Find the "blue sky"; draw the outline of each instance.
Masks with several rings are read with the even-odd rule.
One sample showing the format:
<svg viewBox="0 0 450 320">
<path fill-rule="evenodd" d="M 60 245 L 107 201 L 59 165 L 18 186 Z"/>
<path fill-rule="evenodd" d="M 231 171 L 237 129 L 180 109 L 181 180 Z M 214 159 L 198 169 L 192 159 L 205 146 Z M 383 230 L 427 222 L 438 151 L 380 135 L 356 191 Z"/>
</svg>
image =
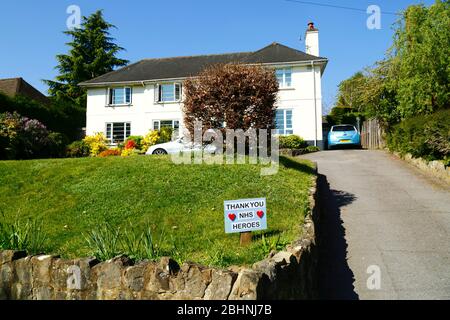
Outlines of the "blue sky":
<svg viewBox="0 0 450 320">
<path fill-rule="evenodd" d="M 320 53 L 331 60 L 323 77 L 323 94 L 325 105 L 330 106 L 334 100 L 339 82 L 347 78 L 357 71 L 381 59 L 392 42 L 392 25 L 397 18 L 392 15 L 382 15 L 382 30 L 369 30 L 365 25 L 369 15 L 363 12 L 307 5 L 280 0 L 189 0 L 153 1 L 135 0 L 121 1 L 101 0 L 97 1 L 87 0 L 25 0 L 21 1 L 0 1 L 0 32 L 2 44 L 0 52 L 0 78 L 16 77 L 20 76 L 45 93 L 47 88 L 40 79 L 51 79 L 55 76 L 56 54 L 68 52 L 65 44 L 69 39 L 61 32 L 66 29 L 67 7 L 73 4 L 80 6 L 82 15 L 88 15 L 98 9 L 103 9 L 106 19 L 118 27 L 112 31 L 117 43 L 127 50 L 120 55 L 132 62 L 144 58 L 218 53 L 257 50 L 275 41 L 304 51 L 303 37 L 308 21 L 314 21 L 320 32 Z M 309 0 L 315 2 L 365 9 L 372 4 L 379 5 L 384 12 L 396 12 L 416 3 L 433 4 L 433 0 L 416 1 L 412 0 L 338 0 Z"/>
</svg>

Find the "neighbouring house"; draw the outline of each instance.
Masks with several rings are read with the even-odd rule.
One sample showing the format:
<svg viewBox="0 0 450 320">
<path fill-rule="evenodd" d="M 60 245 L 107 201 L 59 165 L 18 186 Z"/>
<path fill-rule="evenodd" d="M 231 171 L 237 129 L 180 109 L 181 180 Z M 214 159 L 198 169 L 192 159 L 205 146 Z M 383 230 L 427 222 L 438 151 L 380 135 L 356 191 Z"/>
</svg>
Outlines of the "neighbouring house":
<svg viewBox="0 0 450 320">
<path fill-rule="evenodd" d="M 327 58 L 319 57 L 319 34 L 313 23 L 309 23 L 305 40 L 306 53 L 277 43 L 273 43 L 257 51 L 223 54 L 151 59 L 145 59 L 88 81 L 79 84 L 87 89 L 87 121 L 86 134 L 91 135 L 98 132 L 103 132 L 112 145 L 122 142 L 130 135 L 145 135 L 150 130 L 168 127 L 179 129 L 183 127 L 182 105 L 183 101 L 183 81 L 188 77 L 196 75 L 206 67 L 219 63 L 228 63 L 259 64 L 276 70 L 276 74 L 280 87 L 275 120 L 277 132 L 281 135 L 296 134 L 307 140 L 309 144 L 323 147 L 322 128 L 322 107 L 321 78 L 328 62 Z"/>
<path fill-rule="evenodd" d="M 23 79 L 23 78 L 20 77 L 16 78 L 0 79 L 0 93 L 13 98 L 18 95 L 26 97 L 45 104 L 49 103 L 48 97 L 43 94 L 28 83 Z"/>
</svg>

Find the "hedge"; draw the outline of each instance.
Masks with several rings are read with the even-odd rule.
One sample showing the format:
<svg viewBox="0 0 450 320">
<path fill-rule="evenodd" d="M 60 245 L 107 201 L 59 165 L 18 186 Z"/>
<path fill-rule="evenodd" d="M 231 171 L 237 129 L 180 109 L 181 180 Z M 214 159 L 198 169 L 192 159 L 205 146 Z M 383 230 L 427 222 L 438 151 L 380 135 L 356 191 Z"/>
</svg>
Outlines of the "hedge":
<svg viewBox="0 0 450 320">
<path fill-rule="evenodd" d="M 443 160 L 447 166 L 450 165 L 450 109 L 442 110 L 430 115 L 423 116 L 419 116 L 405 120 L 391 128 L 387 135 L 387 145 L 390 150 L 398 152 L 403 155 L 409 153 L 416 158 L 423 158 L 428 161 L 437 160 Z"/>
</svg>

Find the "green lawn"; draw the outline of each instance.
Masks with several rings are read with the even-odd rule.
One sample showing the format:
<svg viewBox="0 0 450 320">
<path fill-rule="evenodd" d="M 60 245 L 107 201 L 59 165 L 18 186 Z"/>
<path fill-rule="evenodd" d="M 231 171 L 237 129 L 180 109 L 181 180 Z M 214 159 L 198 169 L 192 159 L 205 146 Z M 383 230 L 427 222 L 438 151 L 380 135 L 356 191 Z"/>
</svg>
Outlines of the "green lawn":
<svg viewBox="0 0 450 320">
<path fill-rule="evenodd" d="M 86 242 L 86 234 L 108 224 L 114 227 L 128 228 L 130 222 L 138 228 L 143 228 L 146 223 L 151 225 L 154 237 L 165 253 L 175 255 L 178 260 L 188 260 L 206 264 L 226 266 L 237 264 L 249 264 L 262 259 L 267 252 L 267 242 L 275 242 L 279 237 L 282 244 L 292 241 L 299 235 L 301 223 L 308 209 L 308 191 L 312 181 L 312 163 L 282 157 L 278 174 L 271 176 L 261 176 L 259 165 L 174 165 L 168 157 L 140 156 L 125 158 L 118 157 L 104 158 L 61 159 L 24 161 L 0 161 L 0 218 L 3 222 L 12 223 L 17 219 L 25 221 L 31 217 L 41 221 L 48 238 L 46 249 L 49 253 L 56 253 L 66 257 L 84 256 L 92 253 Z M 252 245 L 245 248 L 239 247 L 239 234 L 224 234 L 223 201 L 227 200 L 267 197 L 268 219 L 269 228 L 265 233 L 265 241 L 257 234 Z"/>
</svg>

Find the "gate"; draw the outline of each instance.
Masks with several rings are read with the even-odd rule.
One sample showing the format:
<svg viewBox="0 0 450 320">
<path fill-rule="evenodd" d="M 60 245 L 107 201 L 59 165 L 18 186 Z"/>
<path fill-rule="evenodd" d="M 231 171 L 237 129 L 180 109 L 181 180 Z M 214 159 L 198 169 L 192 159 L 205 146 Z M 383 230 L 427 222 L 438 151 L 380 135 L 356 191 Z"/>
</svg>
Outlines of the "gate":
<svg viewBox="0 0 450 320">
<path fill-rule="evenodd" d="M 376 119 L 370 119 L 363 122 L 361 130 L 361 143 L 363 148 L 368 149 L 381 149 L 385 147 L 384 132 L 378 120 Z"/>
</svg>

